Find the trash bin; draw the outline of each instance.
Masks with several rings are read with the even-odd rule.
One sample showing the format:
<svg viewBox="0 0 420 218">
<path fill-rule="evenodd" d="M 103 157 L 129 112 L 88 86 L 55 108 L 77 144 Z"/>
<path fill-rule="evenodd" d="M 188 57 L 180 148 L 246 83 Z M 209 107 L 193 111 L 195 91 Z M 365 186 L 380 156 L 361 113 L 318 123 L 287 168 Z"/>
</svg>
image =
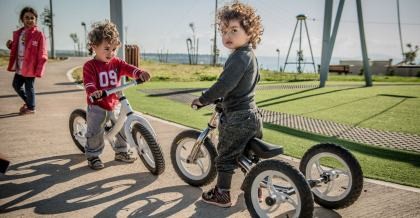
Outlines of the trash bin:
<svg viewBox="0 0 420 218">
<path fill-rule="evenodd" d="M 139 55 L 140 53 L 139 46 L 135 45 L 125 45 L 125 61 L 129 64 L 133 65 L 137 67 L 139 66 Z"/>
</svg>

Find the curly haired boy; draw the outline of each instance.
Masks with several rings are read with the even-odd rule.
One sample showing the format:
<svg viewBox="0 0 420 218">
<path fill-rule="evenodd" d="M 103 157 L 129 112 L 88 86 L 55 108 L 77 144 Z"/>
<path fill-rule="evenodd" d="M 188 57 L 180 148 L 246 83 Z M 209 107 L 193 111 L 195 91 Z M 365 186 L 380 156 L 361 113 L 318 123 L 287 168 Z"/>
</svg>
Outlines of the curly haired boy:
<svg viewBox="0 0 420 218">
<path fill-rule="evenodd" d="M 99 101 L 91 102 L 89 99 L 90 96 L 100 97 L 103 91 L 111 89 L 120 85 L 121 76 L 126 76 L 147 81 L 150 77 L 149 73 L 134 66 L 128 64 L 124 61 L 116 57 L 117 50 L 120 45 L 119 34 L 115 25 L 109 21 L 95 23 L 88 36 L 89 44 L 89 50 L 90 54 L 94 53 L 94 57 L 83 65 L 83 81 L 87 96 L 88 109 L 87 112 L 87 131 L 86 135 L 87 141 L 85 151 L 89 166 L 95 170 L 105 168 L 99 157 L 104 148 L 104 128 L 105 124 L 109 119 L 119 101 L 118 97 L 115 93 L 105 97 Z M 115 160 L 128 163 L 133 163 L 136 159 L 130 155 L 129 146 L 125 140 L 123 129 L 117 136 L 113 148 L 115 152 Z"/>
<path fill-rule="evenodd" d="M 259 80 L 258 63 L 253 51 L 261 40 L 263 29 L 260 16 L 257 15 L 251 6 L 240 3 L 234 3 L 231 5 L 224 6 L 218 13 L 218 26 L 222 36 L 223 45 L 227 48 L 233 50 L 225 63 L 223 71 L 216 83 L 211 86 L 201 97 L 193 100 L 192 105 L 201 106 L 213 103 L 217 98 L 223 98 L 223 111 L 220 117 L 219 128 L 219 142 L 217 146 L 218 154 L 216 161 L 216 166 L 218 173 L 218 177 L 216 186 L 207 192 L 202 193 L 202 201 L 222 207 L 231 207 L 230 191 L 232 176 L 237 165 L 236 160 L 243 151 L 248 141 L 254 137 L 262 137 L 262 120 L 254 100 L 256 84 Z"/>
</svg>

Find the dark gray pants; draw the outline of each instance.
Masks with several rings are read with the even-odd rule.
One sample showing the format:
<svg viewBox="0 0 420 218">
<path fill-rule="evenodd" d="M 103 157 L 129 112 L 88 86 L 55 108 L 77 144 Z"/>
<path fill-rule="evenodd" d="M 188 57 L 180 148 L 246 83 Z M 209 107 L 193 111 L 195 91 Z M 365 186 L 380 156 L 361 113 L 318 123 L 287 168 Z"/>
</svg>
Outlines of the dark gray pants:
<svg viewBox="0 0 420 218">
<path fill-rule="evenodd" d="M 230 189 L 232 176 L 237 166 L 237 159 L 243 152 L 248 141 L 254 137 L 262 138 L 262 119 L 257 109 L 251 109 L 247 110 L 243 110 L 226 113 L 221 114 L 219 126 L 219 142 L 217 146 L 218 154 L 216 158 L 216 166 L 218 173 L 218 177 L 217 186 L 222 189 Z"/>
<path fill-rule="evenodd" d="M 89 105 L 87 112 L 87 132 L 86 134 L 87 142 L 85 150 L 85 154 L 87 158 L 98 157 L 102 152 L 104 148 L 105 143 L 104 138 L 104 132 L 105 132 L 104 128 L 106 123 L 110 118 L 111 113 L 115 113 L 112 111 L 108 111 L 96 105 Z M 117 134 L 113 149 L 116 152 L 129 152 L 129 146 L 125 139 L 124 128 L 122 128 L 118 135 Z"/>
</svg>

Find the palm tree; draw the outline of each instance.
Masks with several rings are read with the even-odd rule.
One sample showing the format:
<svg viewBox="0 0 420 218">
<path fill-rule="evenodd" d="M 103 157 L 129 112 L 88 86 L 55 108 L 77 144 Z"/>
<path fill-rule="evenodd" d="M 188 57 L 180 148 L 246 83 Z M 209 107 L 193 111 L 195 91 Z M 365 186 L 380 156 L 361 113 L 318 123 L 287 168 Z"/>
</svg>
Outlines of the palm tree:
<svg viewBox="0 0 420 218">
<path fill-rule="evenodd" d="M 72 33 L 71 32 L 70 37 L 73 41 L 74 42 L 74 46 L 75 56 L 77 55 L 77 50 L 76 46 L 79 45 L 79 41 L 78 37 L 76 33 Z"/>
</svg>

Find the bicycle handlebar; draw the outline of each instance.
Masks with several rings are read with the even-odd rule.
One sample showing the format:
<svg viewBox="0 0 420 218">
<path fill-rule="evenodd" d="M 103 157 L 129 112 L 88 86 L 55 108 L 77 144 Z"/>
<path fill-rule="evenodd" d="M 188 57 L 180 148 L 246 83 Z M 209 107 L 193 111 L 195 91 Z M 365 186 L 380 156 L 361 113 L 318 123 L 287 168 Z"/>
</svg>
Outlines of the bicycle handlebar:
<svg viewBox="0 0 420 218">
<path fill-rule="evenodd" d="M 200 105 L 202 106 L 196 105 L 195 104 L 190 106 L 195 110 L 198 110 L 202 108 L 202 107 L 209 106 L 207 105 Z M 222 102 L 223 100 L 223 98 L 219 98 L 215 100 L 212 104 L 218 105 L 217 104 Z"/>
<path fill-rule="evenodd" d="M 139 79 L 135 79 L 137 80 L 134 80 L 118 87 L 116 87 L 112 89 L 108 90 L 104 90 L 102 91 L 102 95 L 98 98 L 93 96 L 89 96 L 89 99 L 92 103 L 103 98 L 112 94 L 123 90 L 129 87 L 137 85 L 143 83 L 143 81 Z"/>
</svg>

